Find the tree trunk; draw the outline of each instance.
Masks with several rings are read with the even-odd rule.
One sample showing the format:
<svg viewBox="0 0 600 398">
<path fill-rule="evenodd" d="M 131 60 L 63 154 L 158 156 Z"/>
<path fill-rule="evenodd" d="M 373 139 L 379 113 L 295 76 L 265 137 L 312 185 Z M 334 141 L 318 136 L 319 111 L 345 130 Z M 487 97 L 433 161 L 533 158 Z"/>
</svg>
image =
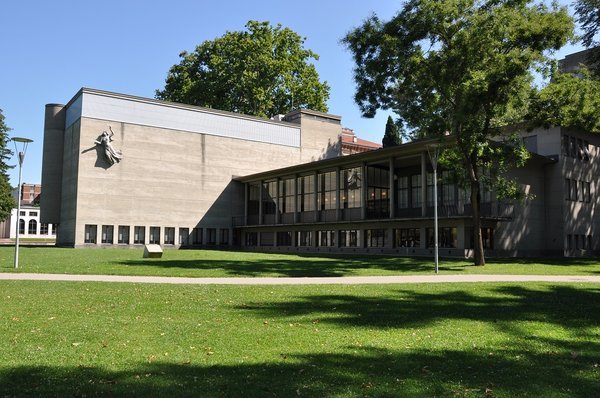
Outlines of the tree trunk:
<svg viewBox="0 0 600 398">
<path fill-rule="evenodd" d="M 471 181 L 471 200 L 473 215 L 473 229 L 474 251 L 474 265 L 479 266 L 485 265 L 485 260 L 481 230 L 481 216 L 480 209 L 481 203 L 480 186 L 478 181 Z"/>
</svg>

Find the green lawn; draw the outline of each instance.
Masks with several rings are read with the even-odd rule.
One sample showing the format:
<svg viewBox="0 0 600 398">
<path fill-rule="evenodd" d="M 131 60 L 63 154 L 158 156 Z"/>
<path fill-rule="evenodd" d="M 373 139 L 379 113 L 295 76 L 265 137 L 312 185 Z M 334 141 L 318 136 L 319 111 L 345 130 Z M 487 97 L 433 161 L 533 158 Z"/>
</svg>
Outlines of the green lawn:
<svg viewBox="0 0 600 398">
<path fill-rule="evenodd" d="M 162 259 L 142 259 L 143 249 L 70 249 L 50 247 L 25 247 L 20 248 L 20 272 L 93 274 L 174 276 L 199 277 L 235 277 L 280 276 L 305 277 L 316 276 L 344 276 L 418 274 L 433 274 L 433 259 L 423 258 L 370 256 L 339 256 L 297 255 L 205 250 L 166 250 Z M 485 267 L 475 267 L 468 261 L 442 259 L 440 263 L 440 273 L 445 274 L 507 274 L 600 275 L 600 259 L 561 259 L 512 259 L 490 260 Z M 9 246 L 0 247 L 0 272 L 14 272 L 13 265 L 14 248 Z"/>
<path fill-rule="evenodd" d="M 111 396 L 294 397 L 593 397 L 600 391 L 600 284 L 501 284 L 302 286 L 186 286 L 128 284 L 3 281 L 0 287 L 0 396 Z"/>
</svg>

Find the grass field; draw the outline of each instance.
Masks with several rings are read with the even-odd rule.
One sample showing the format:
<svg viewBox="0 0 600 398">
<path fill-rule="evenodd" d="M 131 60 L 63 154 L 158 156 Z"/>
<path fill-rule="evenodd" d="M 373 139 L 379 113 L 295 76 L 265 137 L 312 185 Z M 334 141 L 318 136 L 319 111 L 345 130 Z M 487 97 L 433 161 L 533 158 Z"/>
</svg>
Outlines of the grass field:
<svg viewBox="0 0 600 398">
<path fill-rule="evenodd" d="M 0 286 L 0 396 L 130 396 L 279 397 L 593 397 L 600 391 L 600 284 L 501 284 L 302 286 L 195 286 L 5 281 Z"/>
<path fill-rule="evenodd" d="M 70 249 L 50 247 L 26 247 L 20 247 L 20 267 L 17 272 L 92 274 L 173 276 L 198 277 L 242 277 L 275 276 L 307 277 L 418 274 L 432 274 L 434 269 L 432 259 L 403 257 L 363 256 L 330 256 L 277 254 L 206 250 L 166 250 L 162 259 L 142 259 L 143 249 Z M 600 259 L 579 258 L 567 259 L 490 259 L 485 267 L 474 267 L 470 261 L 441 259 L 440 274 L 465 274 L 469 273 L 508 274 L 589 275 L 600 275 Z M 16 272 L 13 268 L 14 248 L 9 246 L 0 247 L 0 272 Z"/>
</svg>

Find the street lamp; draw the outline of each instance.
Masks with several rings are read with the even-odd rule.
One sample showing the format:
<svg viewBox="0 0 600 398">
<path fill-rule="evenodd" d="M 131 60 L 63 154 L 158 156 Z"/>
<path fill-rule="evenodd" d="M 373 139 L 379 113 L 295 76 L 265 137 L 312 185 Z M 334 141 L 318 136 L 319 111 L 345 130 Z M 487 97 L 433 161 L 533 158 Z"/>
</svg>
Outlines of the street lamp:
<svg viewBox="0 0 600 398">
<path fill-rule="evenodd" d="M 16 229 L 16 242 L 15 247 L 14 268 L 17 269 L 19 261 L 19 230 L 20 212 L 22 196 L 22 189 L 21 185 L 22 173 L 22 167 L 25 156 L 26 151 L 29 143 L 33 142 L 33 140 L 27 138 L 19 137 L 14 137 L 11 139 L 14 143 L 15 149 L 18 154 L 19 164 L 19 174 L 17 202 Z M 20 152 L 17 147 L 17 142 L 21 144 L 22 149 Z"/>
<path fill-rule="evenodd" d="M 433 194 L 434 198 L 434 241 L 435 273 L 437 274 L 439 270 L 438 228 L 438 206 L 437 183 L 437 168 L 439 156 L 441 152 L 442 148 L 440 144 L 429 144 L 427 148 L 432 166 L 433 170 L 433 174 L 434 190 Z"/>
</svg>

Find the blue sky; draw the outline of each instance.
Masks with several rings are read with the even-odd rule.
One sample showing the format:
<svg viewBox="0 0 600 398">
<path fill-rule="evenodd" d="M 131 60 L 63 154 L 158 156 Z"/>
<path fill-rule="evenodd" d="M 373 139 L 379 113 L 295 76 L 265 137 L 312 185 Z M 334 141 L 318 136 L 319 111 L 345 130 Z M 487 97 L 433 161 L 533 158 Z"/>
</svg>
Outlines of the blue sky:
<svg viewBox="0 0 600 398">
<path fill-rule="evenodd" d="M 41 183 L 44 108 L 47 103 L 67 103 L 81 87 L 87 87 L 152 98 L 156 89 L 163 88 L 168 69 L 179 61 L 179 53 L 184 50 L 192 51 L 202 41 L 216 38 L 228 30 L 241 30 L 248 20 L 268 21 L 291 28 L 306 39 L 305 46 L 321 56 L 316 66 L 322 80 L 326 80 L 331 87 L 329 112 L 342 116 L 342 124 L 355 130 L 361 138 L 381 142 L 388 114 L 380 114 L 374 119 L 363 119 L 353 100 L 355 86 L 352 77 L 353 62 L 350 54 L 338 41 L 373 11 L 384 19 L 391 18 L 400 7 L 401 1 L 329 0 L 306 0 L 294 3 L 271 0 L 237 1 L 231 0 L 212 1 L 174 0 L 165 1 L 143 0 L 107 0 L 92 2 L 79 0 L 33 1 L 6 1 L 2 8 L 2 21 L 0 25 L 0 104 L 6 123 L 12 130 L 9 135 L 27 137 L 35 140 L 28 149 L 23 171 L 23 182 Z M 580 50 L 580 46 L 569 46 L 555 55 L 560 59 L 566 54 Z M 18 173 L 15 168 L 10 173 L 12 186 L 17 184 Z M 15 156 L 8 164 L 17 164 Z"/>
</svg>

